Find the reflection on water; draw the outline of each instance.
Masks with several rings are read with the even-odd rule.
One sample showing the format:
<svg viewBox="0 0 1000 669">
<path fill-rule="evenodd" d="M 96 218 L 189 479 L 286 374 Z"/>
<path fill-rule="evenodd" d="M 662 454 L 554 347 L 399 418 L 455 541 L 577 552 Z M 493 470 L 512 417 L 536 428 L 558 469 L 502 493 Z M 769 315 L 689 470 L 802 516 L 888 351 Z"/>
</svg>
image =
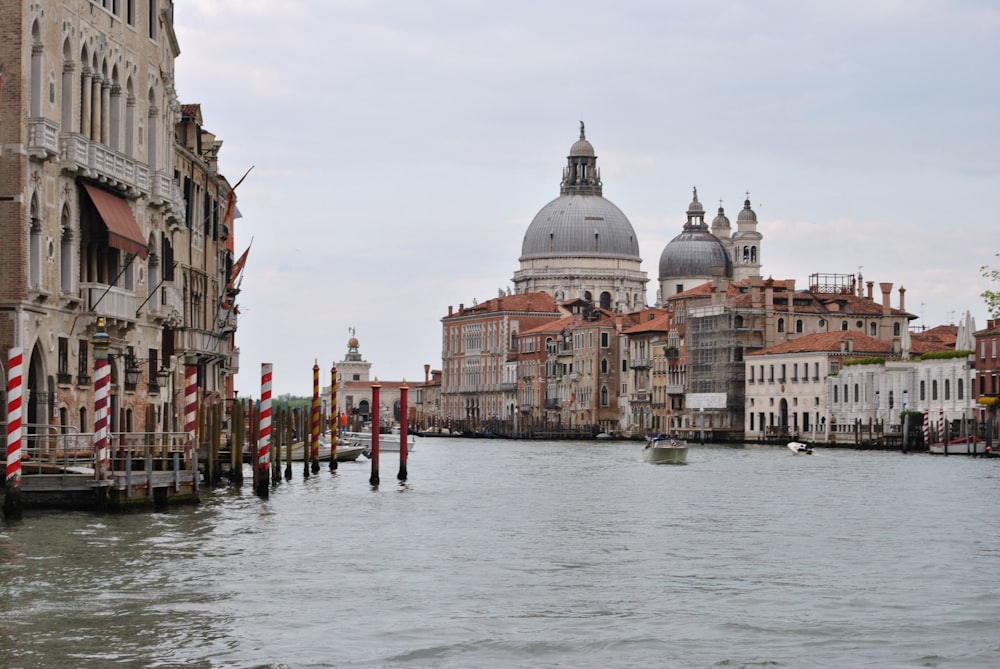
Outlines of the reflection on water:
<svg viewBox="0 0 1000 669">
<path fill-rule="evenodd" d="M 909 666 L 1000 667 L 1000 519 L 1000 461 L 847 451 L 823 451 L 815 458 L 796 457 L 783 448 L 691 446 L 686 468 L 643 464 L 640 442 L 523 442 L 423 439 L 408 463 L 409 482 L 396 482 L 397 457 L 382 454 L 381 487 L 369 487 L 369 462 L 342 463 L 338 470 L 280 484 L 267 501 L 254 498 L 249 488 L 209 491 L 202 505 L 161 514 L 105 515 L 27 511 L 24 521 L 0 526 L 0 578 L 3 618 L 0 627 L 0 666 L 433 667 Z"/>
</svg>

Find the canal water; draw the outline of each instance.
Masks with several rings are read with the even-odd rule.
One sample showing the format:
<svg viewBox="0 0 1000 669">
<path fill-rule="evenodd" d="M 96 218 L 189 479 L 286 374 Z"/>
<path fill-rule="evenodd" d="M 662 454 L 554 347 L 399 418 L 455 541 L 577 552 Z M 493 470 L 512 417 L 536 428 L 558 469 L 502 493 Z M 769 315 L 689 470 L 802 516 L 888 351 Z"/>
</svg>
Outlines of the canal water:
<svg viewBox="0 0 1000 669">
<path fill-rule="evenodd" d="M 249 489 L 209 491 L 200 506 L 128 515 L 26 511 L 23 521 L 0 526 L 0 667 L 575 667 L 1000 667 L 1000 460 L 841 450 L 799 457 L 782 447 L 692 446 L 686 467 L 645 465 L 638 442 L 551 442 L 419 439 L 405 486 L 397 482 L 398 457 L 383 453 L 379 489 L 369 487 L 370 462 L 347 463 L 303 481 L 300 466 L 262 502 Z"/>
</svg>

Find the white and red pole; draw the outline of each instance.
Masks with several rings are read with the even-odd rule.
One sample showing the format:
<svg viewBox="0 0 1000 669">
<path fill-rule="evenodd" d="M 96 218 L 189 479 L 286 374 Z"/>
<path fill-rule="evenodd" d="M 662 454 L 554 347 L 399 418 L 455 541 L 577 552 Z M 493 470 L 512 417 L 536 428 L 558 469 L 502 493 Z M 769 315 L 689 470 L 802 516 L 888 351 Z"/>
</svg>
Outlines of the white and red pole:
<svg viewBox="0 0 1000 669">
<path fill-rule="evenodd" d="M 197 413 L 198 407 L 197 364 L 185 364 L 185 394 L 184 399 L 185 405 L 185 429 L 188 439 L 188 446 L 193 449 L 197 447 Z"/>
<path fill-rule="evenodd" d="M 109 424 L 110 368 L 108 358 L 108 351 L 110 344 L 110 337 L 105 330 L 105 321 L 103 317 L 99 317 L 97 323 L 98 329 L 92 339 L 94 351 L 94 401 L 95 405 L 94 418 L 94 441 L 95 475 L 98 480 L 105 480 L 110 476 Z"/>
<path fill-rule="evenodd" d="M 924 446 L 930 446 L 929 435 L 929 410 L 925 407 L 924 414 L 923 434 L 924 440 Z"/>
<path fill-rule="evenodd" d="M 20 348 L 11 348 L 8 355 L 7 432 L 6 465 L 6 484 L 15 487 L 19 487 L 21 482 L 21 465 L 22 443 L 21 429 L 22 425 L 23 352 Z"/>
<path fill-rule="evenodd" d="M 271 423 L 272 411 L 271 406 L 272 384 L 272 375 L 273 365 L 269 363 L 261 363 L 261 397 L 260 406 L 258 459 L 256 465 L 258 472 L 258 487 L 257 494 L 262 497 L 269 497 L 269 483 Z"/>
</svg>

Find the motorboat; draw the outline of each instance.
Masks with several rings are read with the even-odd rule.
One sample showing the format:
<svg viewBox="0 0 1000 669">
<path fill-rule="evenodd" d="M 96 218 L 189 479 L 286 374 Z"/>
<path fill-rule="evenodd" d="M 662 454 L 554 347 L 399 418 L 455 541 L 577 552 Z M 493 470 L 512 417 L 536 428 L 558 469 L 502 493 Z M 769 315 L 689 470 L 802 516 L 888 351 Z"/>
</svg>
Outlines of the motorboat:
<svg viewBox="0 0 1000 669">
<path fill-rule="evenodd" d="M 655 464 L 686 464 L 688 445 L 686 440 L 673 437 L 667 437 L 657 434 L 647 436 L 647 443 L 643 450 L 643 457 L 645 462 Z"/>
<path fill-rule="evenodd" d="M 355 461 L 362 455 L 366 453 L 365 446 L 351 442 L 342 437 L 338 439 L 336 455 L 337 462 L 346 462 Z M 319 442 L 319 461 L 329 461 L 331 453 L 331 447 L 329 439 L 326 435 L 321 435 Z M 296 442 L 292 444 L 292 450 L 291 457 L 292 461 L 303 461 L 303 442 Z M 285 455 L 283 447 L 281 455 Z"/>
<path fill-rule="evenodd" d="M 360 432 L 342 432 L 342 440 L 352 445 L 361 446 L 366 453 L 371 451 L 372 445 L 372 434 L 369 430 Z M 394 429 L 391 433 L 379 433 L 379 448 L 380 452 L 400 452 L 400 434 L 398 429 Z M 416 437 L 412 432 L 407 435 L 407 452 L 412 453 L 415 448 Z"/>
<path fill-rule="evenodd" d="M 814 449 L 806 444 L 800 442 L 792 441 L 788 442 L 787 446 L 794 454 L 815 455 Z"/>
<path fill-rule="evenodd" d="M 972 439 L 967 437 L 950 440 L 946 445 L 943 443 L 930 444 L 927 451 L 931 454 L 964 455 L 988 455 L 986 442 L 981 439 Z"/>
</svg>

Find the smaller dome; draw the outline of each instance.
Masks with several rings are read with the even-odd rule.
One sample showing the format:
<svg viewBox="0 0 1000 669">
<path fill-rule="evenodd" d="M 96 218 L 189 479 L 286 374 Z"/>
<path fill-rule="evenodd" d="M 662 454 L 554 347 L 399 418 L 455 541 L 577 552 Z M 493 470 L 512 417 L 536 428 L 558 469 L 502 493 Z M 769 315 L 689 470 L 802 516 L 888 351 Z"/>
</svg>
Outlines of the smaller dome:
<svg viewBox="0 0 1000 669">
<path fill-rule="evenodd" d="M 724 276 L 731 279 L 733 272 L 732 263 L 724 244 L 707 230 L 695 228 L 686 230 L 669 242 L 661 254 L 659 264 L 659 277 L 661 281 L 673 279 L 707 278 L 713 276 L 717 270 Z"/>
<path fill-rule="evenodd" d="M 695 187 L 693 190 L 693 199 L 688 208 L 687 212 L 689 215 L 704 214 L 704 209 L 698 199 L 697 194 L 697 190 Z"/>
<path fill-rule="evenodd" d="M 721 205 L 718 210 L 717 216 L 713 219 L 712 226 L 714 228 L 730 228 L 730 220 L 725 216 L 724 209 Z"/>
<path fill-rule="evenodd" d="M 747 198 L 744 203 L 744 208 L 740 212 L 737 219 L 738 223 L 742 222 L 751 223 L 757 223 L 757 218 L 755 213 L 751 208 L 751 204 L 749 198 Z"/>
</svg>

